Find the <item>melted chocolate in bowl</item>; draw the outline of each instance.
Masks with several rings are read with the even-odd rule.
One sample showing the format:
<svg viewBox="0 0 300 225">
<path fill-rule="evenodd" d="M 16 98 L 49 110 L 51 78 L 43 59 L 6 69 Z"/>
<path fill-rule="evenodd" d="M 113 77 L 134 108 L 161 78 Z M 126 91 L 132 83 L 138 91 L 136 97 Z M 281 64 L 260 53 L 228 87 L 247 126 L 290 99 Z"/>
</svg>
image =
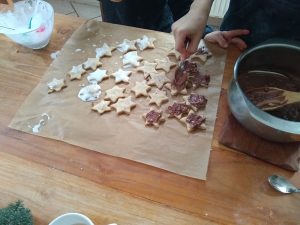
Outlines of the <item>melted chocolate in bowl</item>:
<svg viewBox="0 0 300 225">
<path fill-rule="evenodd" d="M 266 72 L 260 71 L 249 71 L 242 74 L 238 77 L 238 81 L 240 86 L 244 93 L 253 104 L 257 105 L 258 102 L 263 100 L 264 96 L 259 96 L 260 99 L 256 99 L 248 94 L 250 90 L 254 88 L 269 87 L 274 87 L 289 91 L 300 92 L 300 86 L 299 77 L 297 80 L 297 76 L 286 72 L 285 70 L 284 72 L 278 71 L 274 72 L 264 71 Z M 276 110 L 268 111 L 267 112 L 272 115 L 286 120 L 300 122 L 300 102 L 298 103 L 289 104 L 281 108 Z M 269 96 L 265 96 L 266 99 Z"/>
</svg>

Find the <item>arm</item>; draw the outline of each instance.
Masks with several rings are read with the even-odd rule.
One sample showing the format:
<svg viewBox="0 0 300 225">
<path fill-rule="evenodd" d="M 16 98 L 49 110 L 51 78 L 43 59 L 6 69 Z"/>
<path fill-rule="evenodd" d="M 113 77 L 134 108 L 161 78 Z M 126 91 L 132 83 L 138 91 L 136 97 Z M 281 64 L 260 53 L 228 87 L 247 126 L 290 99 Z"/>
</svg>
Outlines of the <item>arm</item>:
<svg viewBox="0 0 300 225">
<path fill-rule="evenodd" d="M 172 25 L 172 29 L 175 40 L 175 49 L 181 53 L 182 60 L 188 57 L 197 50 L 197 48 L 207 21 L 213 0 L 194 0 L 188 13 L 183 17 L 177 21 Z"/>
</svg>

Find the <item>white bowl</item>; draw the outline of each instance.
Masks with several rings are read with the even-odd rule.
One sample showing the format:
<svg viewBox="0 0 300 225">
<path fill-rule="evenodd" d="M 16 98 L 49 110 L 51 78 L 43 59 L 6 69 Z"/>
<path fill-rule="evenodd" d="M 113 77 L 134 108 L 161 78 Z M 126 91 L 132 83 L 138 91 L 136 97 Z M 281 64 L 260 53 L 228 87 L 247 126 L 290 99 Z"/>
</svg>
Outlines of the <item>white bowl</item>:
<svg viewBox="0 0 300 225">
<path fill-rule="evenodd" d="M 33 49 L 39 49 L 45 47 L 49 43 L 53 29 L 54 21 L 54 11 L 52 6 L 48 3 L 42 0 L 22 0 L 24 1 L 19 1 L 14 4 L 14 10 L 6 12 L 0 12 L 0 33 L 2 33 L 17 43 L 26 47 Z"/>
<path fill-rule="evenodd" d="M 66 213 L 54 219 L 49 225 L 94 225 L 94 223 L 86 216 L 82 214 L 78 213 Z"/>
</svg>

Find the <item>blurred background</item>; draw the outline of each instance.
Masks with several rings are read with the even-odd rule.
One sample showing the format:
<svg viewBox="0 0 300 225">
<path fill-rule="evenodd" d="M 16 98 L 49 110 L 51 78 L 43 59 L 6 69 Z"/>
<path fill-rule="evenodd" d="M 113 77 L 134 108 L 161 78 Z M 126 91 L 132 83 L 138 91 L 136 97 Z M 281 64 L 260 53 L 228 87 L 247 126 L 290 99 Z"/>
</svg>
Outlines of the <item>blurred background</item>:
<svg viewBox="0 0 300 225">
<path fill-rule="evenodd" d="M 54 8 L 55 12 L 63 14 L 77 17 L 81 17 L 90 20 L 97 20 L 102 21 L 101 14 L 100 5 L 98 0 L 44 0 L 51 4 Z M 228 7 L 230 0 L 214 0 L 214 2 L 211 10 L 209 19 L 208 24 L 216 31 L 219 27 L 223 17 Z M 6 2 L 6 0 L 0 0 L 0 3 Z M 19 0 L 14 0 L 15 3 Z"/>
</svg>

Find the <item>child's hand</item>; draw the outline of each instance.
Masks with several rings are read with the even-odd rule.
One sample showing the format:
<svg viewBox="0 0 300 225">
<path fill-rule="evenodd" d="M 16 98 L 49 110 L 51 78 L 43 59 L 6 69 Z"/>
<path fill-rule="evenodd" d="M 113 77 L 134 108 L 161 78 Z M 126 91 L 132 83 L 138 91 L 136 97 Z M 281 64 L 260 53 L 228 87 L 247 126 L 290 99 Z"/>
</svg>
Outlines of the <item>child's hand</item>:
<svg viewBox="0 0 300 225">
<path fill-rule="evenodd" d="M 226 48 L 230 45 L 228 44 L 233 44 L 237 46 L 240 50 L 245 50 L 247 47 L 246 43 L 240 38 L 238 37 L 242 35 L 247 35 L 251 32 L 249 30 L 245 29 L 235 29 L 237 30 L 223 31 L 215 31 L 208 34 L 204 37 L 204 40 L 208 41 L 208 42 L 220 44 L 218 45 L 223 48 Z"/>
</svg>

